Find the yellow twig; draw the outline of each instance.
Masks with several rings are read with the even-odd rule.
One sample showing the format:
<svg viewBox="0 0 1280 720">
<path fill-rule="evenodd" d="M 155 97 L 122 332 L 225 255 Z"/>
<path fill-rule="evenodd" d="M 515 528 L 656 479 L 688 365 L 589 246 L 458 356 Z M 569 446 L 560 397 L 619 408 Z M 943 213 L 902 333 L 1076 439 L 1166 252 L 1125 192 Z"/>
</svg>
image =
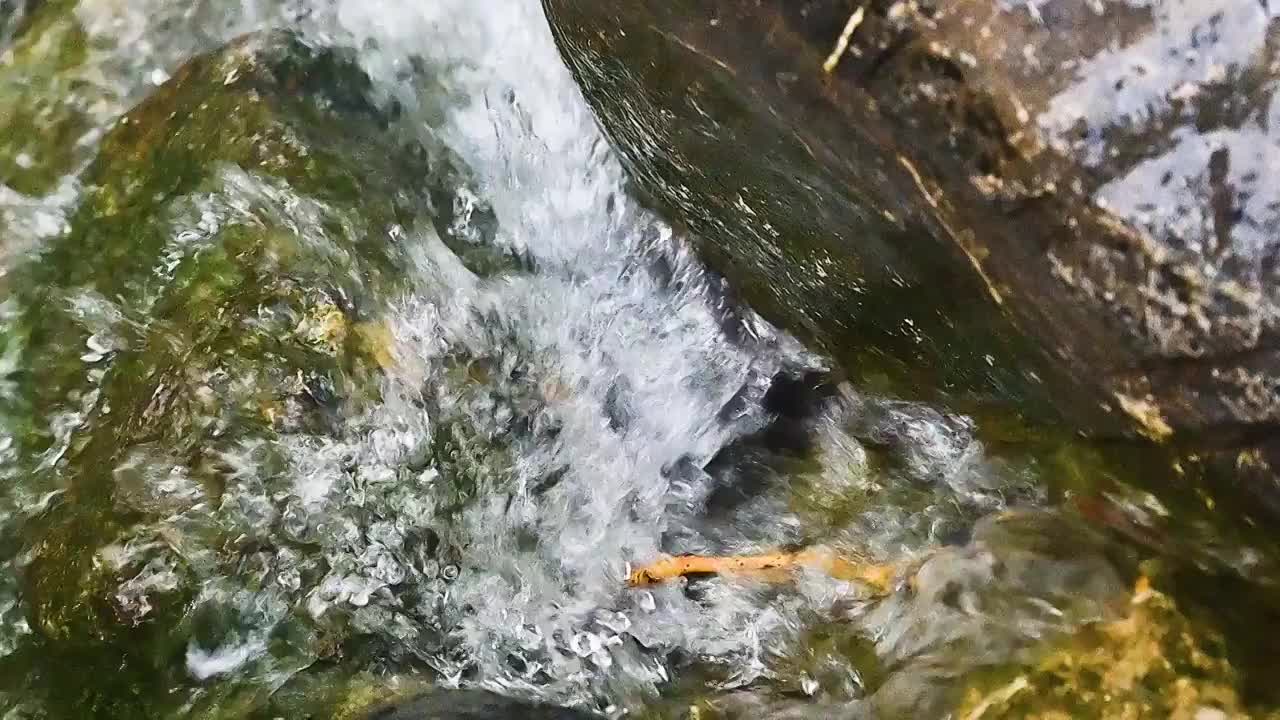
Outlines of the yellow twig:
<svg viewBox="0 0 1280 720">
<path fill-rule="evenodd" d="M 864 7 L 859 6 L 850 16 L 833 50 L 823 64 L 823 71 L 829 74 L 834 71 L 847 49 L 852 36 L 863 21 L 865 13 Z"/>
<path fill-rule="evenodd" d="M 1028 688 L 1030 684 L 1025 676 L 1019 676 L 1010 683 L 989 695 L 966 716 L 965 720 L 980 720 L 992 706 L 1007 702 L 1019 693 Z"/>
<path fill-rule="evenodd" d="M 770 576 L 778 572 L 803 567 L 814 569 L 841 580 L 862 582 L 887 592 L 897 571 L 893 566 L 855 562 L 820 548 L 813 548 L 794 553 L 771 553 L 758 555 L 717 557 L 699 556 L 666 557 L 637 569 L 630 574 L 629 583 L 633 586 L 646 586 L 694 574 L 738 575 L 747 574 Z"/>
</svg>

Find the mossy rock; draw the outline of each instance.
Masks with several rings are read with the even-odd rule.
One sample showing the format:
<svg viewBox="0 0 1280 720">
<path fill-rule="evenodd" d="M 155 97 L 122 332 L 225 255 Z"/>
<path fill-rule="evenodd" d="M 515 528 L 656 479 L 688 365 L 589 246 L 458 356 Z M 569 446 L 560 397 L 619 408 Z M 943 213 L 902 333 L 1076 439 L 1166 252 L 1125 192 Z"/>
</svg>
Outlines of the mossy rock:
<svg viewBox="0 0 1280 720">
<path fill-rule="evenodd" d="M 7 288 L 23 309 L 2 340 L 8 348 L 23 348 L 27 407 L 8 407 L 9 412 L 47 418 L 68 392 L 84 385 L 86 343 L 93 334 L 88 326 L 151 324 L 152 311 L 174 312 L 182 302 L 199 303 L 200 293 L 229 293 L 253 274 L 281 273 L 280 265 L 290 264 L 334 286 L 328 290 L 351 311 L 375 292 L 391 293 L 405 265 L 402 246 L 388 235 L 413 224 L 430 180 L 450 171 L 429 162 L 424 151 L 401 148 L 387 137 L 384 117 L 362 97 L 369 80 L 335 54 L 312 50 L 290 36 L 277 34 L 242 38 L 224 50 L 192 60 L 150 98 L 123 118 L 103 141 L 99 156 L 84 177 L 91 190 L 73 217 L 71 232 L 50 242 L 41 254 L 6 277 Z M 244 253 L 256 242 L 264 244 L 248 256 L 264 263 L 258 269 L 222 248 L 224 268 L 215 257 L 199 257 L 218 245 L 217 228 L 200 226 L 201 202 L 214 202 L 230 183 L 239 183 L 249 214 L 281 213 L 270 206 L 289 193 L 308 198 L 318 227 L 308 229 L 331 245 L 318 251 L 288 233 L 241 233 Z M 192 282 L 190 297 L 166 288 L 172 282 Z M 178 278 L 183 273 L 199 275 L 186 261 L 206 267 L 204 280 Z M 204 318 L 196 306 L 187 309 L 196 327 Z M 110 316 L 86 322 L 86 312 Z M 208 309 L 218 308 L 216 297 L 209 298 Z M 271 218 L 245 221 L 269 225 Z"/>
<path fill-rule="evenodd" d="M 76 73 L 86 59 L 88 39 L 73 11 L 75 3 L 69 0 L 41 3 L 25 13 L 19 11 L 10 31 L 17 37 L 11 45 L 0 42 L 0 113 L 0 183 L 26 195 L 41 195 L 51 190 L 62 176 L 72 171 L 84 157 L 83 151 L 77 149 L 77 142 L 93 125 L 91 106 L 102 97 L 104 91 L 80 79 Z"/>
<path fill-rule="evenodd" d="M 23 471 L 62 491 L 41 514 L 21 526 L 23 596 L 34 633 L 21 653 L 31 665 L 30 688 L 58 707 L 85 717 L 157 717 L 180 706 L 191 683 L 182 654 L 196 626 L 189 614 L 208 567 L 192 565 L 165 535 L 153 537 L 155 521 L 202 503 L 214 514 L 193 532 L 213 533 L 200 542 L 232 550 L 259 535 L 263 528 L 219 525 L 215 515 L 229 477 L 221 453 L 248 445 L 262 448 L 258 462 L 266 477 L 282 468 L 271 452 L 275 438 L 292 433 L 332 434 L 338 419 L 377 399 L 387 351 L 366 328 L 378 326 L 385 303 L 409 287 L 407 246 L 417 229 L 431 230 L 430 197 L 460 178 L 457 168 L 395 138 L 386 115 L 365 98 L 369 80 L 339 53 L 314 50 L 286 33 L 247 36 L 216 52 L 193 59 L 109 133 L 86 177 L 92 188 L 73 217 L 71 230 L 5 279 L 21 309 L 2 339 L 20 358 L 15 394 L 2 409 L 21 431 L 16 439 Z M 133 604 L 129 585 L 151 562 L 174 578 Z M 183 480 L 180 494 L 159 494 L 145 474 L 160 468 Z M 59 413 L 77 413 L 70 432 L 41 424 Z M 278 637 L 270 646 L 297 655 L 298 641 Z M 226 703 L 256 702 L 254 691 Z M 66 674 L 58 663 L 71 663 L 79 672 Z"/>
<path fill-rule="evenodd" d="M 459 690 L 435 689 L 420 694 L 407 700 L 387 705 L 366 716 L 366 720 L 509 720 L 523 719 L 532 720 L 585 720 L 591 716 L 584 712 L 530 702 L 524 702 L 505 697 L 489 691 L 463 689 Z"/>
<path fill-rule="evenodd" d="M 368 715 L 371 710 L 383 707 L 394 701 L 406 699 L 424 690 L 421 680 L 413 678 L 390 677 L 364 672 L 357 672 L 339 665 L 319 663 L 296 675 L 272 695 L 270 701 L 254 711 L 250 718 L 266 720 L 277 717 L 306 719 L 357 720 Z"/>
<path fill-rule="evenodd" d="M 1030 667 L 993 673 L 965 689 L 955 716 L 966 718 L 1039 718 L 1047 720 L 1087 717 L 1110 719 L 1155 717 L 1188 720 L 1203 718 L 1244 718 L 1250 716 L 1237 691 L 1239 678 L 1226 659 L 1221 638 L 1194 626 L 1168 597 L 1141 580 L 1126 617 L 1091 626 L 1049 649 Z"/>
</svg>

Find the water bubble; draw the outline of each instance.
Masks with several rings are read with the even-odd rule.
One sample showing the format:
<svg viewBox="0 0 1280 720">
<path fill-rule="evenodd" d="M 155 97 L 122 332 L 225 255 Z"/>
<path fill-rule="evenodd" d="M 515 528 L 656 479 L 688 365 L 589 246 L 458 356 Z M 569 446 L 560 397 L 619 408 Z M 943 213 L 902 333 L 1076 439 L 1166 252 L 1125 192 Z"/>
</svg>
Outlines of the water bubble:
<svg viewBox="0 0 1280 720">
<path fill-rule="evenodd" d="M 416 446 L 406 452 L 403 461 L 407 469 L 414 473 L 423 474 L 429 470 L 433 459 L 430 444 L 423 442 L 419 442 Z"/>
<path fill-rule="evenodd" d="M 598 636 L 594 634 L 584 632 L 580 632 L 573 635 L 568 647 L 577 655 L 584 658 L 598 652 L 603 648 L 603 644 Z"/>
<path fill-rule="evenodd" d="M 820 688 L 819 682 L 807 674 L 805 674 L 801 679 L 801 688 L 804 693 L 809 696 L 812 696 L 816 694 Z"/>
<path fill-rule="evenodd" d="M 606 650 L 602 649 L 592 653 L 589 657 L 593 665 L 601 672 L 607 671 L 613 666 L 613 660 L 612 655 Z"/>
<path fill-rule="evenodd" d="M 302 584 L 301 573 L 297 567 L 289 567 L 279 571 L 276 581 L 282 588 L 288 591 L 295 592 L 299 590 Z"/>
<path fill-rule="evenodd" d="M 623 612 L 616 612 L 602 611 L 596 614 L 596 622 L 602 626 L 616 634 L 620 634 L 626 632 L 631 626 L 631 621 Z"/>
<path fill-rule="evenodd" d="M 308 542 L 312 535 L 308 512 L 295 503 L 289 503 L 281 515 L 281 528 L 287 537 L 297 542 Z"/>
<path fill-rule="evenodd" d="M 358 608 L 368 605 L 371 595 L 383 585 L 359 576 L 349 576 L 343 580 L 342 594 L 350 605 Z"/>
<path fill-rule="evenodd" d="M 435 579 L 440 576 L 441 572 L 440 563 L 433 558 L 429 558 L 422 562 L 419 568 L 424 579 L 431 580 Z"/>
<path fill-rule="evenodd" d="M 345 584 L 342 577 L 332 574 L 325 577 L 316 591 L 316 596 L 325 601 L 334 601 L 338 600 L 344 596 Z"/>
<path fill-rule="evenodd" d="M 406 573 L 404 568 L 387 549 L 379 545 L 370 545 L 359 558 L 371 578 L 383 585 L 397 585 L 404 581 Z"/>
</svg>

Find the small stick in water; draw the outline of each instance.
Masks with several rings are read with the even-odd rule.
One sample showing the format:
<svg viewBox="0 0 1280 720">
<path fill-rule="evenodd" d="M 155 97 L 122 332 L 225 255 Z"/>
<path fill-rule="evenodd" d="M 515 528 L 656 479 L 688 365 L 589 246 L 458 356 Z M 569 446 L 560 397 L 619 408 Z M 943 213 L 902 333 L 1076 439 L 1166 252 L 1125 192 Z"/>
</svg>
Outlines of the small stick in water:
<svg viewBox="0 0 1280 720">
<path fill-rule="evenodd" d="M 835 47 L 823 64 L 823 70 L 830 75 L 836 68 L 847 49 L 852 35 L 862 23 L 865 13 L 865 7 L 859 6 L 851 15 L 838 39 Z"/>
<path fill-rule="evenodd" d="M 716 557 L 691 555 L 663 558 L 633 571 L 628 578 L 630 586 L 645 586 L 695 574 L 737 575 L 748 574 L 770 576 L 778 572 L 803 567 L 814 569 L 840 580 L 863 582 L 885 593 L 890 589 L 896 570 L 895 566 L 857 562 L 839 556 L 823 548 L 812 548 L 793 553 L 770 553 L 757 555 Z"/>
</svg>

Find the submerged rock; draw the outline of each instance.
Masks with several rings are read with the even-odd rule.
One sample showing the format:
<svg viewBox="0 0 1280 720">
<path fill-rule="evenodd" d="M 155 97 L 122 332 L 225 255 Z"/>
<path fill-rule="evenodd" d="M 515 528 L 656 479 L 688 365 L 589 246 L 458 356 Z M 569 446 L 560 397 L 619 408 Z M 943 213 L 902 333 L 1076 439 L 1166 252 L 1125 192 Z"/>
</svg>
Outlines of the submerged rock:
<svg viewBox="0 0 1280 720">
<path fill-rule="evenodd" d="M 452 690 L 436 689 L 380 709 L 368 715 L 367 720 L 584 720 L 593 716 L 584 712 L 534 703 L 521 702 L 486 691 L 476 690 Z"/>
<path fill-rule="evenodd" d="M 955 408 L 1007 403 L 1030 418 L 1100 435 L 1136 433 L 1181 444 L 1278 508 L 1276 402 L 1277 264 L 1280 190 L 1274 173 L 1277 10 L 1249 0 L 1149 3 L 854 2 L 839 0 L 750 4 L 640 2 L 621 7 L 578 0 L 545 0 L 561 51 L 640 186 L 671 216 L 689 224 L 707 261 L 730 278 L 746 300 L 772 320 L 821 344 L 863 379 L 884 376 L 900 395 L 944 395 Z"/>
<path fill-rule="evenodd" d="M 1250 716 L 1236 691 L 1238 675 L 1224 658 L 1221 638 L 1207 636 L 1186 619 L 1169 597 L 1151 588 L 1144 576 L 1137 584 L 1128 613 L 1122 618 L 1090 626 L 1078 634 L 1044 651 L 1032 666 L 996 674 L 974 683 L 965 692 L 955 715 L 964 718 L 1027 718 L 1062 719 L 1079 717 L 1112 718 L 1158 717 L 1179 720 L 1242 718 Z"/>
</svg>

